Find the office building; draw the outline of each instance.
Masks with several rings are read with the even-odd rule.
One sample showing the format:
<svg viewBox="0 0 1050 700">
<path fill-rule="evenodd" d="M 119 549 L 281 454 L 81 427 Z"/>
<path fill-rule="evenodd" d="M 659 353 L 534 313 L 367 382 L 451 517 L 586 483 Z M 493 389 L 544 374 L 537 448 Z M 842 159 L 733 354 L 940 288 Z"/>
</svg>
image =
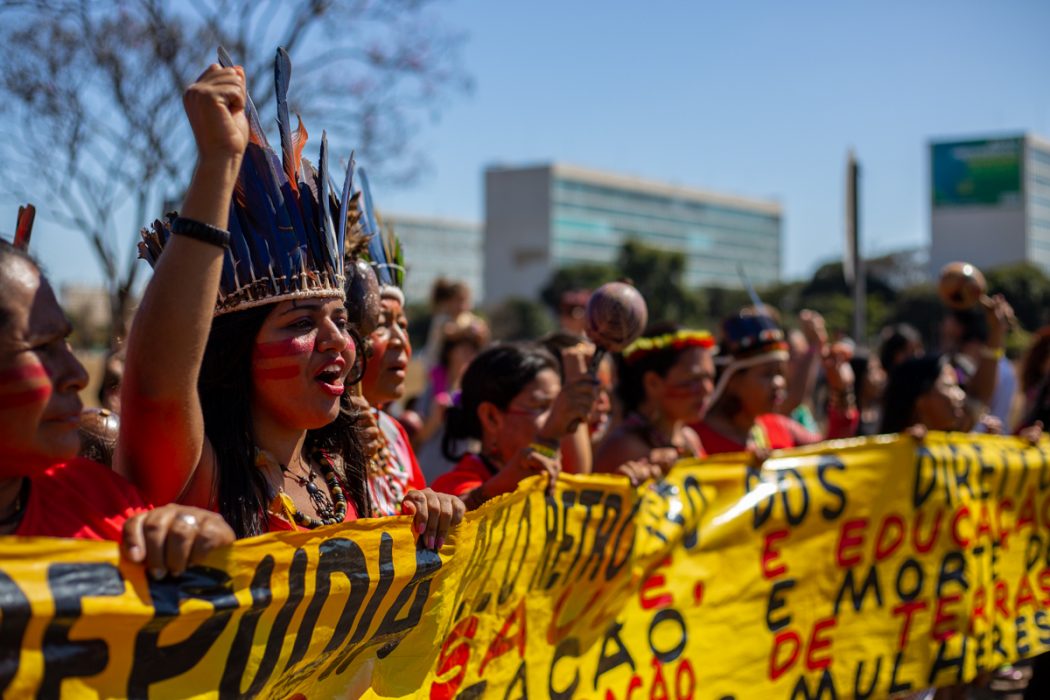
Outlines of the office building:
<svg viewBox="0 0 1050 700">
<path fill-rule="evenodd" d="M 442 277 L 464 281 L 471 287 L 476 302 L 482 301 L 482 228 L 479 223 L 440 218 L 403 215 L 399 214 L 383 214 L 384 224 L 391 224 L 404 249 L 406 269 L 405 288 L 406 302 L 411 303 L 424 303 L 429 301 L 431 287 L 437 278 Z"/>
<path fill-rule="evenodd" d="M 984 269 L 1014 263 L 1031 262 L 1050 272 L 1050 142 L 1030 134 L 1021 134 L 995 138 L 937 141 L 930 144 L 931 270 L 935 275 L 946 263 L 958 260 L 972 263 Z"/>
<path fill-rule="evenodd" d="M 685 284 L 693 287 L 710 286 L 741 287 L 740 264 L 756 288 L 779 281 L 781 265 L 781 208 L 777 202 L 724 195 L 561 164 L 547 164 L 534 167 L 486 169 L 485 182 L 484 286 L 486 302 L 492 305 L 510 297 L 535 298 L 556 268 L 578 263 L 613 262 L 622 244 L 630 239 L 686 254 Z"/>
</svg>

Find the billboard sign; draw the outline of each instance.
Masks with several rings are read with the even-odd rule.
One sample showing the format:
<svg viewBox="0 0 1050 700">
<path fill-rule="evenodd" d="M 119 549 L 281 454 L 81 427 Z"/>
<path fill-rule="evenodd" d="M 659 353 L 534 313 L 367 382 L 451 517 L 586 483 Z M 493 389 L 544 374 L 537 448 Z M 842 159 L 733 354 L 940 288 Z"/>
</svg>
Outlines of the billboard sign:
<svg viewBox="0 0 1050 700">
<path fill-rule="evenodd" d="M 1021 201 L 1022 185 L 1023 138 L 1005 138 L 949 143 L 938 143 L 931 146 L 932 197 L 934 207 L 974 205 L 1019 205 Z"/>
</svg>

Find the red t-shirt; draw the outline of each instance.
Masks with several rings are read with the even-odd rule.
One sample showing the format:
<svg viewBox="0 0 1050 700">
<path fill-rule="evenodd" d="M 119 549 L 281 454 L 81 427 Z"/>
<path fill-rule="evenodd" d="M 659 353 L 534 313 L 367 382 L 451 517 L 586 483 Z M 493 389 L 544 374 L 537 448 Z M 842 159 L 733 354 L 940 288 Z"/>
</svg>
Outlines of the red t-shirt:
<svg viewBox="0 0 1050 700">
<path fill-rule="evenodd" d="M 115 541 L 121 541 L 124 522 L 132 516 L 150 508 L 134 486 L 107 467 L 82 458 L 76 458 L 66 463 L 57 464 L 30 478 L 29 494 L 21 523 L 13 534 L 21 536 L 40 536 Z"/>
<path fill-rule="evenodd" d="M 807 443 L 799 441 L 799 430 L 819 441 L 820 436 L 807 432 L 804 427 L 787 417 L 777 414 L 766 414 L 756 418 L 756 426 L 763 431 L 766 443 L 765 447 L 771 450 L 787 449 Z M 745 451 L 748 447 L 710 427 L 705 421 L 692 426 L 697 432 L 708 455 Z"/>
<path fill-rule="evenodd" d="M 430 486 L 434 491 L 457 496 L 461 496 L 480 486 L 495 474 L 486 463 L 477 455 L 468 453 L 462 457 L 452 470 L 437 478 Z"/>
</svg>

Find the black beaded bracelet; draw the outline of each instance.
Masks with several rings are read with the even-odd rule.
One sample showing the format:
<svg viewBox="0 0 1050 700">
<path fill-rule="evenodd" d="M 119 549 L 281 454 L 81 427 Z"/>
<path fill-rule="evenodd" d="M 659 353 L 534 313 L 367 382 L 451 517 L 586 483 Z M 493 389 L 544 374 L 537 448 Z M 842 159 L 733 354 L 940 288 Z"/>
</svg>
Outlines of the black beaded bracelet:
<svg viewBox="0 0 1050 700">
<path fill-rule="evenodd" d="M 229 247 L 230 239 L 229 232 L 207 224 L 189 218 L 177 217 L 171 226 L 171 230 L 174 235 L 181 235 L 225 249 Z"/>
</svg>

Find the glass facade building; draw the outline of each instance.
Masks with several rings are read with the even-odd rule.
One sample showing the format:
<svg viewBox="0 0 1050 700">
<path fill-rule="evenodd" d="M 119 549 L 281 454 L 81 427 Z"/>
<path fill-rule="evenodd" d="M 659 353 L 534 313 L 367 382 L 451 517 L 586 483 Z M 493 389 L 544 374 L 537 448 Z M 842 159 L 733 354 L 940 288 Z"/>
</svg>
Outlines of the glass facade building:
<svg viewBox="0 0 1050 700">
<path fill-rule="evenodd" d="M 1034 263 L 1050 273 L 1050 142 L 1029 133 L 988 138 L 934 142 L 930 144 L 931 204 L 931 273 L 936 274 L 945 263 L 960 260 L 991 268 L 1021 262 Z"/>
<path fill-rule="evenodd" d="M 383 222 L 392 226 L 404 249 L 406 272 L 404 289 L 407 303 L 429 302 L 431 288 L 435 280 L 442 277 L 466 282 L 473 292 L 475 301 L 482 301 L 482 228 L 479 223 L 440 218 L 389 214 L 384 214 Z"/>
<path fill-rule="evenodd" d="M 1027 198 L 1028 203 L 1029 253 L 1030 260 L 1050 273 L 1050 142 L 1041 141 L 1031 137 L 1028 142 Z"/>
<path fill-rule="evenodd" d="M 710 286 L 741 287 L 738 266 L 742 266 L 752 283 L 760 287 L 780 280 L 781 254 L 781 209 L 777 202 L 734 197 L 559 164 L 531 168 L 489 169 L 486 174 L 485 284 L 489 303 L 511 296 L 532 297 L 555 269 L 573 264 L 613 261 L 623 243 L 630 240 L 686 254 L 685 283 L 691 287 Z M 526 275 L 520 274 L 522 266 L 532 268 Z"/>
</svg>

